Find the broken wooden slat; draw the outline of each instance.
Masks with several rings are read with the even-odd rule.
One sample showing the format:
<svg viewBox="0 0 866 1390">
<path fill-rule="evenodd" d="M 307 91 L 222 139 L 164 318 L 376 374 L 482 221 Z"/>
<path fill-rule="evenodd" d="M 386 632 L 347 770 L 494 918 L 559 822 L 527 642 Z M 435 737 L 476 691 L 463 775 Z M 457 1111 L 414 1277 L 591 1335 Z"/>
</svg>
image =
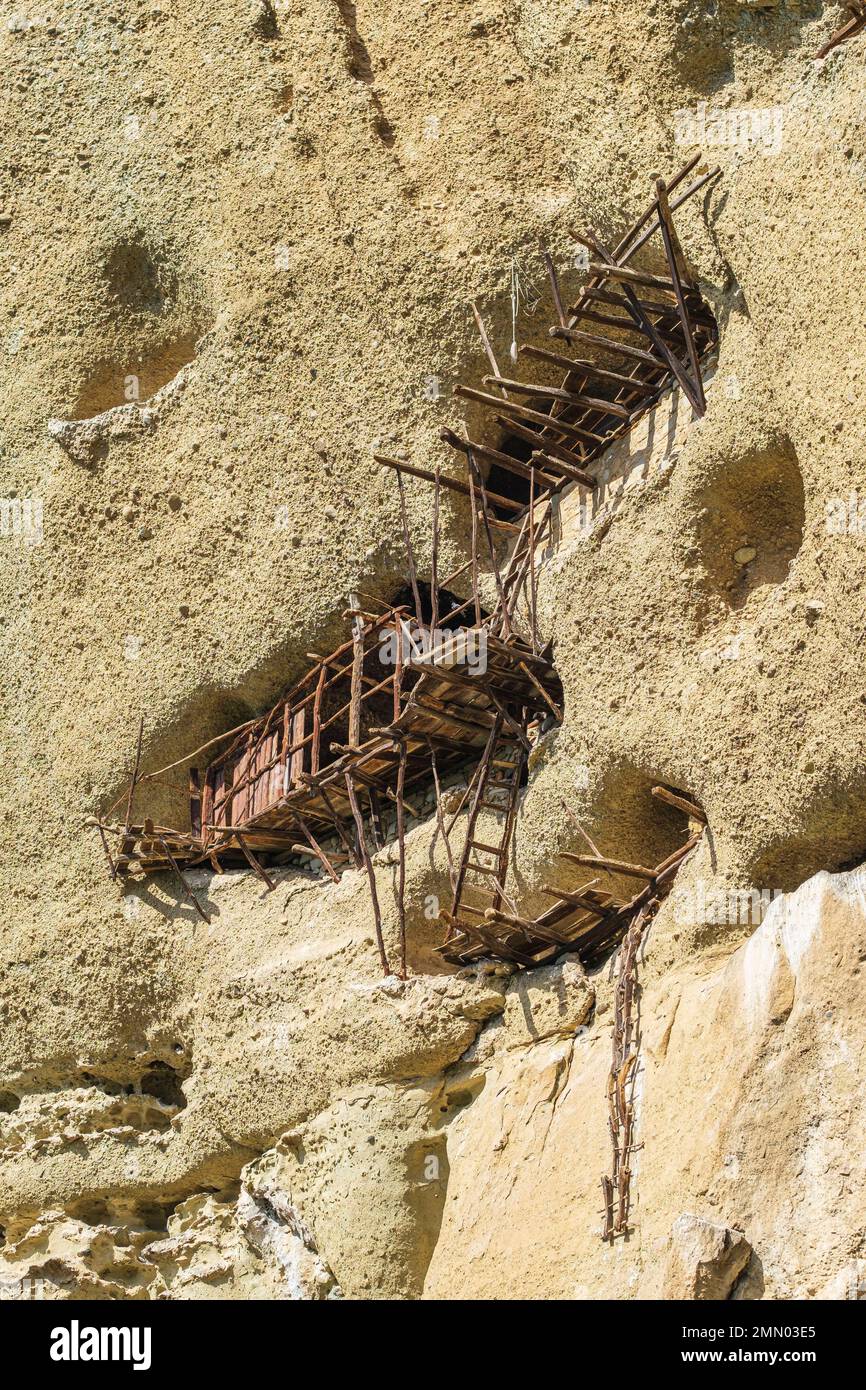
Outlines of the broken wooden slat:
<svg viewBox="0 0 866 1390">
<path fill-rule="evenodd" d="M 606 858 L 576 854 L 572 852 L 562 851 L 559 856 L 589 868 L 602 869 L 612 873 L 653 881 L 656 875 L 656 870 L 644 866 Z"/>
<path fill-rule="evenodd" d="M 697 803 L 681 795 L 676 794 L 662 786 L 654 786 L 651 790 L 651 794 L 658 799 L 680 810 L 693 819 L 703 825 L 707 825 L 707 818 L 705 813 Z"/>
<path fill-rule="evenodd" d="M 365 838 L 363 822 L 354 788 L 352 775 L 348 770 L 344 775 L 347 792 L 355 824 L 359 849 L 367 875 L 373 909 L 376 937 L 380 960 L 384 975 L 387 976 L 391 973 L 385 949 L 382 928 L 381 915 L 376 887 L 374 870 Z"/>
<path fill-rule="evenodd" d="M 373 456 L 376 462 L 397 472 L 420 478 L 429 482 L 435 482 L 435 474 L 428 470 L 422 469 L 385 455 L 377 454 Z M 471 496 L 470 487 L 446 476 L 440 476 L 440 486 L 467 496 Z M 494 494 L 487 494 L 495 506 L 516 512 L 522 511 L 522 504 L 515 502 L 511 499 Z M 505 404 L 497 401 L 497 405 Z"/>
</svg>

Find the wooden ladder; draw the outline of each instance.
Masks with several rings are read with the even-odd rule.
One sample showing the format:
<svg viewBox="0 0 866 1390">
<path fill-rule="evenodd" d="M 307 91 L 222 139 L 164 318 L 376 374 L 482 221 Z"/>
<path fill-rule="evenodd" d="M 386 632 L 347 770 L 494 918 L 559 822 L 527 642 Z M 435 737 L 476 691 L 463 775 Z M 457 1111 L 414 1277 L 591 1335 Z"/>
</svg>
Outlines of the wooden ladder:
<svg viewBox="0 0 866 1390">
<path fill-rule="evenodd" d="M 503 733 L 504 724 L 503 715 L 497 714 L 476 772 L 476 783 L 470 808 L 465 842 L 459 866 L 455 875 L 450 913 L 450 935 L 458 928 L 484 940 L 488 924 L 485 919 L 486 908 L 501 909 L 508 868 L 509 852 L 528 749 L 516 737 Z M 493 810 L 503 818 L 497 844 L 482 842 L 476 838 L 476 825 L 481 810 Z M 469 894 L 484 900 L 483 904 L 466 900 Z M 481 854 L 494 863 L 479 863 Z"/>
</svg>

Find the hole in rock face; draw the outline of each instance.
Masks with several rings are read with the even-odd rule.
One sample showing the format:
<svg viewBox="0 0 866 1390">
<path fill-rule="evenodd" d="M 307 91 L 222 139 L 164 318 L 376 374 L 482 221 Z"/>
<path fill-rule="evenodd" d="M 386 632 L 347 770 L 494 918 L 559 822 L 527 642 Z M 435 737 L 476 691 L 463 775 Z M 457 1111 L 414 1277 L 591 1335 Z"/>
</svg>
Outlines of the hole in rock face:
<svg viewBox="0 0 866 1390">
<path fill-rule="evenodd" d="M 525 506 L 529 505 L 531 485 L 530 480 L 497 463 L 492 463 L 485 479 L 486 486 L 490 493 L 513 501 Z M 514 434 L 507 434 L 496 446 L 499 452 L 506 454 L 529 468 L 533 446 L 526 440 Z M 492 512 L 501 519 L 513 520 L 514 513 L 503 507 L 492 505 Z M 538 491 L 538 482 L 536 488 L 536 496 Z"/>
<path fill-rule="evenodd" d="M 171 244 L 148 240 L 144 234 L 132 233 L 100 252 L 92 290 L 99 318 L 101 342 L 83 359 L 77 397 L 69 418 L 83 421 L 119 406 L 145 403 L 176 377 L 181 368 L 193 360 L 207 315 L 202 307 L 196 275 L 182 272 L 183 257 Z"/>
<path fill-rule="evenodd" d="M 264 42 L 269 42 L 279 38 L 280 34 L 278 19 L 273 5 L 270 0 L 258 0 L 255 10 L 252 28 L 257 37 Z"/>
<path fill-rule="evenodd" d="M 143 1093 L 151 1096 L 165 1104 L 185 1108 L 187 1102 L 177 1073 L 166 1063 L 154 1060 L 143 1075 L 141 1081 L 141 1089 Z"/>
<path fill-rule="evenodd" d="M 474 613 L 464 607 L 464 601 L 448 590 L 440 588 L 438 592 L 438 613 L 437 624 L 441 628 L 449 629 L 467 625 L 474 620 Z M 411 586 L 407 585 L 400 589 L 393 598 L 390 607 L 407 606 L 412 614 L 423 624 L 429 624 L 432 619 L 432 593 L 431 586 L 423 580 L 418 580 L 418 588 L 421 605 L 421 612 L 416 614 L 414 597 Z M 449 619 L 449 613 L 458 608 L 462 610 L 453 619 Z"/>
<path fill-rule="evenodd" d="M 774 892 L 792 892 L 813 875 L 823 871 L 833 874 L 858 869 L 866 860 L 866 769 L 858 767 L 842 771 L 837 764 L 827 768 L 815 784 L 807 786 L 797 767 L 799 749 L 792 749 L 791 765 L 785 804 L 785 823 L 744 867 L 744 877 L 757 888 Z M 839 728 L 841 745 L 857 748 L 859 719 L 854 713 L 848 722 Z"/>
<path fill-rule="evenodd" d="M 139 359 L 121 361 L 108 361 L 98 364 L 91 378 L 77 400 L 73 419 L 86 419 L 118 406 L 133 402 L 144 403 L 176 376 L 183 366 L 194 360 L 197 333 L 190 333 L 161 347 L 153 353 L 144 355 Z"/>
<path fill-rule="evenodd" d="M 177 300 L 178 286 L 176 275 L 163 259 L 156 256 L 141 242 L 127 241 L 116 245 L 105 263 L 105 282 L 110 299 L 129 313 L 153 315 L 167 313 Z"/>
<path fill-rule="evenodd" d="M 0 1114 L 7 1113 L 12 1113 L 20 1107 L 20 1098 L 12 1092 L 6 1091 L 0 1091 Z"/>
<path fill-rule="evenodd" d="M 689 819 L 685 813 L 652 795 L 652 788 L 660 785 L 672 790 L 675 786 L 669 779 L 652 775 L 624 760 L 606 774 L 600 792 L 593 798 L 590 832 L 603 856 L 653 869 L 685 843 L 689 834 Z M 601 886 L 607 888 L 623 901 L 628 901 L 642 886 L 641 880 L 600 871 L 603 876 Z M 588 846 L 582 840 L 574 847 L 579 854 L 591 854 Z M 594 870 L 575 867 L 575 873 L 582 873 L 587 879 L 594 876 Z M 677 790 L 692 793 L 681 786 Z"/>
<path fill-rule="evenodd" d="M 787 443 L 766 448 L 723 466 L 699 499 L 697 518 L 698 543 L 708 588 L 733 609 L 740 609 L 759 587 L 782 583 L 802 543 L 805 517 L 804 483 L 792 448 Z"/>
</svg>

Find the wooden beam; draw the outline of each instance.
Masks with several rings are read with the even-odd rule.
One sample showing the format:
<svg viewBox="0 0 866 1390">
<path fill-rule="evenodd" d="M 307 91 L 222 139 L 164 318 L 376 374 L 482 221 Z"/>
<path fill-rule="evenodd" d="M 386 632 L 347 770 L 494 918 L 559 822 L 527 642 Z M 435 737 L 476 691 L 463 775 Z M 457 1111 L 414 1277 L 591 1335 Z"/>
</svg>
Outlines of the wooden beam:
<svg viewBox="0 0 866 1390">
<path fill-rule="evenodd" d="M 435 473 L 413 466 L 385 455 L 375 454 L 374 461 L 382 466 L 390 468 L 399 473 L 420 478 L 428 482 L 435 483 Z M 507 498 L 488 492 L 488 498 L 495 506 L 518 513 L 523 510 L 523 505 Z M 471 494 L 470 487 L 446 476 L 440 476 L 440 486 L 470 498 Z M 502 407 L 505 403 L 494 398 L 497 405 Z"/>
<path fill-rule="evenodd" d="M 687 815 L 702 825 L 707 825 L 707 816 L 699 805 L 685 797 L 676 794 L 661 786 L 656 786 L 651 789 L 651 794 L 658 799 L 682 811 Z"/>
<path fill-rule="evenodd" d="M 644 866 L 616 860 L 567 852 L 559 852 L 561 857 L 586 867 L 606 870 L 611 873 L 653 881 L 656 876 L 656 870 Z"/>
</svg>

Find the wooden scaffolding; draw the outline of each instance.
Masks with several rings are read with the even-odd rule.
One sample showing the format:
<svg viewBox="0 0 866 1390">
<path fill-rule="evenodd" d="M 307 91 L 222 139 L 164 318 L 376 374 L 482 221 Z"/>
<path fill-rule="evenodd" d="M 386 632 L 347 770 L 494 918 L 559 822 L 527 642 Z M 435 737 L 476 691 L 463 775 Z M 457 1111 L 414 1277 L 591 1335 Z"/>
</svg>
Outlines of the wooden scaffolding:
<svg viewBox="0 0 866 1390">
<path fill-rule="evenodd" d="M 442 441 L 465 458 L 469 477 L 463 482 L 441 476 L 440 484 L 473 498 L 480 490 L 482 468 L 503 470 L 521 480 L 538 502 L 574 483 L 591 491 L 597 485 L 589 467 L 674 385 L 678 385 L 699 417 L 706 411 L 701 367 L 719 340 L 715 317 L 703 300 L 687 264 L 673 220 L 673 213 L 719 175 L 717 167 L 686 183 L 702 158 L 697 154 L 668 182 L 656 179 L 653 202 L 610 252 L 597 234 L 570 234 L 588 253 L 589 278 L 573 306 L 565 308 L 553 259 L 545 252 L 557 320 L 548 333 L 564 346 L 556 350 L 525 344 L 518 349 L 522 360 L 564 372 L 557 386 L 502 376 L 484 327 L 481 338 L 493 372 L 482 381 L 488 391 L 465 385 L 455 386 L 454 395 L 482 407 L 490 432 L 508 439 L 508 449 L 467 438 L 448 428 L 441 430 Z M 526 511 L 526 504 L 489 490 L 486 503 L 512 520 Z M 380 453 L 376 461 L 402 474 L 434 480 L 432 471 Z M 648 246 L 664 262 L 662 274 L 634 265 L 635 257 Z"/>
<path fill-rule="evenodd" d="M 95 820 L 114 879 L 171 871 L 200 916 L 208 916 L 183 874 L 187 868 L 248 866 L 272 889 L 272 866 L 310 855 L 334 881 L 347 866 L 367 874 L 382 968 L 390 972 L 371 856 L 389 838 L 397 840 L 401 975 L 406 973 L 405 832 L 416 794 L 435 788 L 437 822 L 447 853 L 451 900 L 439 915 L 446 937 L 437 949 L 447 962 L 462 967 L 490 954 L 524 968 L 549 962 L 568 950 L 593 963 L 662 894 L 694 844 L 691 840 L 654 869 L 593 856 L 568 856 L 581 865 L 644 880 L 637 897 L 622 903 L 592 881 L 571 892 L 545 886 L 554 905 L 532 920 L 521 915 L 506 890 L 514 830 L 532 749 L 547 728 L 562 721 L 562 687 L 537 628 L 537 571 L 542 547 L 551 535 L 555 497 L 565 487 L 595 488 L 591 466 L 671 385 L 678 385 L 699 415 L 706 409 L 700 367 L 717 340 L 716 325 L 690 274 L 673 222 L 673 212 L 717 176 L 718 169 L 686 182 L 700 160 L 696 156 L 667 184 L 659 178 L 651 206 L 609 253 L 595 234 L 575 238 L 591 252 L 588 280 L 574 305 L 565 310 L 553 261 L 546 256 L 557 320 L 550 334 L 593 360 L 525 345 L 521 356 L 563 369 L 562 385 L 551 387 L 502 377 L 480 315 L 474 312 L 493 375 L 484 380 L 497 395 L 458 385 L 457 396 L 483 405 L 497 428 L 522 445 L 524 458 L 444 429 L 441 437 L 465 462 L 463 479 L 378 454 L 375 461 L 396 473 L 408 578 L 407 601 L 369 612 L 355 595 L 347 612 L 352 634 L 337 650 L 315 662 L 266 714 L 227 732 L 167 768 L 141 772 L 142 726 L 122 823 L 107 817 Z M 437 574 L 442 490 L 459 493 L 470 503 L 471 555 L 445 580 Z M 143 785 L 187 765 L 188 785 L 179 789 L 187 804 L 188 825 L 181 829 L 134 817 L 135 802 Z M 430 584 L 420 582 L 408 524 L 404 479 L 421 477 L 434 486 Z M 459 804 L 446 821 L 441 779 L 459 771 L 468 781 Z M 494 466 L 522 480 L 525 501 L 490 488 Z M 667 274 L 637 267 L 634 257 L 656 237 Z M 494 585 L 492 603 L 482 606 L 479 577 L 483 569 Z M 626 360 L 615 367 L 596 360 L 601 353 Z M 676 789 L 660 789 L 665 794 L 696 810 Z M 457 598 L 449 587 L 461 579 L 466 598 Z M 205 751 L 212 755 L 200 774 L 196 764 Z M 452 841 L 458 823 L 463 833 L 458 849 Z"/>
</svg>

